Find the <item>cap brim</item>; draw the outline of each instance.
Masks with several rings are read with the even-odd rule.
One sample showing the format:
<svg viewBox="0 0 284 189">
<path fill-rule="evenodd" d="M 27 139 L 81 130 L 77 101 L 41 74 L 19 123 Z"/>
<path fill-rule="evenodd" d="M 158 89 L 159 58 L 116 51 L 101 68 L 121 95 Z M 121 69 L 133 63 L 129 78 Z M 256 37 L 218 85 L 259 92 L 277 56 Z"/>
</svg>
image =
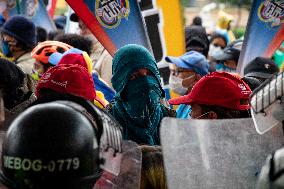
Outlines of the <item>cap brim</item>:
<svg viewBox="0 0 284 189">
<path fill-rule="evenodd" d="M 56 52 L 52 54 L 51 54 L 48 59 L 48 62 L 53 65 L 55 66 L 56 65 L 59 63 L 63 56 L 63 54 Z"/>
<path fill-rule="evenodd" d="M 219 53 L 217 54 L 212 56 L 213 59 L 217 61 L 222 61 L 229 60 L 234 58 L 233 55 L 222 52 L 223 53 Z"/>
<path fill-rule="evenodd" d="M 189 68 L 188 67 L 180 58 L 168 56 L 164 58 L 166 59 L 165 60 L 169 63 L 175 64 L 177 67 L 185 68 Z"/>
<path fill-rule="evenodd" d="M 74 22 L 78 22 L 79 21 L 79 17 L 74 13 L 73 12 L 70 16 L 70 20 Z"/>
<path fill-rule="evenodd" d="M 271 78 L 274 74 L 264 73 L 254 72 L 250 72 L 252 73 L 248 73 L 244 76 L 249 77 L 254 77 L 267 79 Z"/>
<path fill-rule="evenodd" d="M 188 96 L 190 95 L 183 95 L 185 96 L 181 96 L 176 98 L 171 99 L 167 102 L 169 102 L 169 104 L 173 105 L 188 104 L 192 103 L 192 99 Z"/>
</svg>

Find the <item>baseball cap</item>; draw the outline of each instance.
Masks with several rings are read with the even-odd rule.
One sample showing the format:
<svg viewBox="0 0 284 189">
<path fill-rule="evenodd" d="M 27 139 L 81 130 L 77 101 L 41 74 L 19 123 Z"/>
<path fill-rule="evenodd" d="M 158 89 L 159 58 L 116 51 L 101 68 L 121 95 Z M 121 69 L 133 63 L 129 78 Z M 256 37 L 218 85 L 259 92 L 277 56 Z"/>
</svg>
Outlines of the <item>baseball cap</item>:
<svg viewBox="0 0 284 189">
<path fill-rule="evenodd" d="M 87 100 L 91 101 L 96 100 L 102 103 L 101 99 L 97 98 L 93 80 L 91 76 L 88 72 L 86 68 L 80 65 L 74 64 L 62 64 L 53 67 L 43 74 L 43 75 L 39 81 L 36 90 L 36 96 L 39 96 L 41 89 L 50 89 L 55 91 L 59 93 L 65 93 L 81 97 Z"/>
<path fill-rule="evenodd" d="M 257 57 L 251 61 L 244 69 L 244 75 L 247 77 L 254 77 L 266 79 L 270 78 L 275 74 L 279 72 L 279 68 L 277 67 L 276 63 L 269 58 L 261 57 Z"/>
<path fill-rule="evenodd" d="M 213 72 L 201 78 L 194 86 L 190 93 L 187 95 L 172 99 L 169 100 L 169 103 L 173 105 L 185 104 L 189 104 L 195 103 L 203 105 L 212 105 L 238 110 L 247 110 L 250 108 L 249 101 L 249 95 L 252 93 L 248 85 L 238 77 L 226 72 Z"/>
<path fill-rule="evenodd" d="M 213 55 L 212 57 L 217 61 L 218 61 L 235 60 L 237 63 L 240 55 L 240 53 L 242 48 L 243 40 L 237 40 L 231 43 L 223 50 L 219 53 Z"/>
<path fill-rule="evenodd" d="M 207 60 L 204 55 L 198 52 L 194 51 L 190 51 L 179 57 L 175 57 L 167 56 L 165 59 L 167 62 L 175 64 L 178 67 L 192 70 L 196 72 L 198 74 L 202 76 L 203 76 L 209 73 L 208 68 L 209 70 L 209 64 Z"/>
</svg>

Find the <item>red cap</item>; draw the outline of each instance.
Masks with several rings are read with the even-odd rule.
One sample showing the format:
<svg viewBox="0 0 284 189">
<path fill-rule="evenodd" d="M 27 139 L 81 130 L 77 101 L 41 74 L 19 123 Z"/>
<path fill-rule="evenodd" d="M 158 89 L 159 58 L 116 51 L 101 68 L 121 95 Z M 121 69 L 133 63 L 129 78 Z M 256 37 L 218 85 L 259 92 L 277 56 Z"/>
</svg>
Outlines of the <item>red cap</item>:
<svg viewBox="0 0 284 189">
<path fill-rule="evenodd" d="M 85 67 L 75 64 L 76 65 L 68 64 L 60 64 L 62 65 L 58 65 L 51 68 L 45 73 L 43 75 L 39 81 L 36 90 L 36 94 L 38 97 L 40 93 L 40 90 L 44 88 L 51 89 L 57 92 L 62 93 L 66 93 L 81 97 L 87 100 L 91 100 L 92 102 L 95 98 L 97 101 L 94 83 L 92 78 Z M 100 99 L 97 100 L 100 101 Z"/>
<path fill-rule="evenodd" d="M 249 96 L 251 93 L 249 86 L 239 78 L 233 75 L 226 72 L 214 72 L 201 78 L 194 86 L 190 93 L 187 95 L 172 99 L 169 100 L 169 103 L 173 105 L 186 104 L 190 104 L 195 103 L 203 105 L 212 105 L 224 107 L 231 109 L 240 110 L 246 110 L 250 108 L 249 103 Z"/>
</svg>

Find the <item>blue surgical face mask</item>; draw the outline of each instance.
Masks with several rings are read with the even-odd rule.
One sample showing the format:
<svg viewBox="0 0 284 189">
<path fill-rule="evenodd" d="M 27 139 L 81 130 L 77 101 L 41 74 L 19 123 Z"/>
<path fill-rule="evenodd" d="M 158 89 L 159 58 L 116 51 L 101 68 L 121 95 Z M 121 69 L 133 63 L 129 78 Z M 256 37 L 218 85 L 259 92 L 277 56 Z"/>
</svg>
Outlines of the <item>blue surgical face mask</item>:
<svg viewBox="0 0 284 189">
<path fill-rule="evenodd" d="M 10 49 L 10 47 L 8 43 L 9 42 L 3 41 L 2 42 L 2 53 L 7 57 L 12 57 L 12 53 Z"/>
<path fill-rule="evenodd" d="M 216 67 L 216 71 L 221 72 L 223 71 L 224 72 L 236 73 L 236 69 L 233 69 L 224 65 L 224 63 L 220 63 L 216 64 L 216 65 L 215 69 Z"/>
</svg>

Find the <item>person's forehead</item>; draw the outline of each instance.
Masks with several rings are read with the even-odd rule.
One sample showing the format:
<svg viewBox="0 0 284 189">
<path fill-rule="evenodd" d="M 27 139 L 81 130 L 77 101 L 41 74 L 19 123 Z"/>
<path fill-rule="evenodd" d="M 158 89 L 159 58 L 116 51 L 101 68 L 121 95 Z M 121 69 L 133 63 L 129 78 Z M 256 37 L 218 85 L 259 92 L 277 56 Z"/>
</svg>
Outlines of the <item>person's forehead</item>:
<svg viewBox="0 0 284 189">
<path fill-rule="evenodd" d="M 223 43 L 225 44 L 226 43 L 223 38 L 219 37 L 216 38 L 212 40 L 214 41 L 211 43 L 220 43 L 218 44 Z"/>
</svg>

